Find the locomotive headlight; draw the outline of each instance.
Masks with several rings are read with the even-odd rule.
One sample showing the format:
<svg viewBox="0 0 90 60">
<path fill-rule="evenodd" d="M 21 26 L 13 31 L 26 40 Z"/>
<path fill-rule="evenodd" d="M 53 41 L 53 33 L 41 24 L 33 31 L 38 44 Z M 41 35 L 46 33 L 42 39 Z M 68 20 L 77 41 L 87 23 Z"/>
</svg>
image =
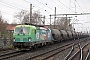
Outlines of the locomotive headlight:
<svg viewBox="0 0 90 60">
<path fill-rule="evenodd" d="M 28 40 L 31 41 L 31 39 Z"/>
<path fill-rule="evenodd" d="M 12 40 L 15 41 L 15 39 Z"/>
<path fill-rule="evenodd" d="M 28 41 L 31 41 L 31 37 L 30 38 L 29 36 Z"/>
</svg>

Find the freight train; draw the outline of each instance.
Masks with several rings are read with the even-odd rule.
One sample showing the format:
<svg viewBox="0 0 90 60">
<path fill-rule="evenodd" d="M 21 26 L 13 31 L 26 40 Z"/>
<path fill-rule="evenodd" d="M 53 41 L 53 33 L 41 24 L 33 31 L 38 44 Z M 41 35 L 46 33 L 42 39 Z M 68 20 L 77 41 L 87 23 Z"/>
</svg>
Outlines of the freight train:
<svg viewBox="0 0 90 60">
<path fill-rule="evenodd" d="M 56 29 L 51 29 L 39 26 L 27 25 L 17 25 L 14 30 L 13 37 L 13 44 L 14 48 L 25 48 L 25 49 L 29 48 L 29 49 L 33 47 L 36 48 L 36 47 L 45 45 L 50 44 L 56 42 L 60 42 L 65 41 L 78 39 L 79 38 L 87 37 L 89 36 L 84 34 L 84 36 L 82 33 L 73 31 L 68 31 Z"/>
</svg>

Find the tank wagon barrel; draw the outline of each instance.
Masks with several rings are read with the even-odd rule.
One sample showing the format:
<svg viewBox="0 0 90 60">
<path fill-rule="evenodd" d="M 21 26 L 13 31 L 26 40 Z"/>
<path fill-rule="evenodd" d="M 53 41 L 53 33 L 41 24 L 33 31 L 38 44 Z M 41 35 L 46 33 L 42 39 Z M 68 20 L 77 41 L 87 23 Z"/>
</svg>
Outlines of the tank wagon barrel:
<svg viewBox="0 0 90 60">
<path fill-rule="evenodd" d="M 62 38 L 61 33 L 58 29 L 51 29 L 51 30 L 53 41 L 57 41 L 60 40 L 61 42 Z"/>
<path fill-rule="evenodd" d="M 73 35 L 72 37 L 72 32 L 71 31 L 67 31 L 68 35 L 68 39 L 72 39 Z"/>
</svg>

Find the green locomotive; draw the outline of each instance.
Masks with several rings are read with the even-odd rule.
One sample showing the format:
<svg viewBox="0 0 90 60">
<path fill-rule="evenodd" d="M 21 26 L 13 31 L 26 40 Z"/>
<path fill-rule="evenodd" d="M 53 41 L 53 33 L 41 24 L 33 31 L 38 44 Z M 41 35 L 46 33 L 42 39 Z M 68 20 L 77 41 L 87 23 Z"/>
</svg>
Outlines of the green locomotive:
<svg viewBox="0 0 90 60">
<path fill-rule="evenodd" d="M 13 46 L 17 48 L 27 48 L 36 47 L 40 45 L 44 45 L 50 42 L 51 42 L 51 33 L 50 29 L 42 27 L 38 27 L 30 25 L 19 25 L 15 27 L 13 35 Z"/>
</svg>

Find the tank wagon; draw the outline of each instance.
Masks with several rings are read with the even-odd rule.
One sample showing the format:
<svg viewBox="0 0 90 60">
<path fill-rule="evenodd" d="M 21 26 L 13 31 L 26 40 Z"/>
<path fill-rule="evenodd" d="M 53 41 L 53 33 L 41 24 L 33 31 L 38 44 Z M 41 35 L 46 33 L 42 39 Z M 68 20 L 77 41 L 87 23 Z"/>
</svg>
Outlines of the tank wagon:
<svg viewBox="0 0 90 60">
<path fill-rule="evenodd" d="M 43 27 L 41 27 L 30 25 L 17 25 L 14 30 L 13 37 L 13 46 L 16 48 L 26 48 L 24 49 L 28 48 L 32 48 L 32 47 L 36 48 L 36 47 L 45 45 L 56 42 L 60 42 L 69 40 L 73 40 L 79 38 L 86 37 L 88 36 L 84 34 L 83 36 L 81 33 L 78 33 L 74 31 L 68 31 L 55 29 L 51 29 Z"/>
<path fill-rule="evenodd" d="M 69 40 L 72 39 L 73 39 L 72 32 L 71 31 L 67 31 L 67 35 Z"/>
</svg>

